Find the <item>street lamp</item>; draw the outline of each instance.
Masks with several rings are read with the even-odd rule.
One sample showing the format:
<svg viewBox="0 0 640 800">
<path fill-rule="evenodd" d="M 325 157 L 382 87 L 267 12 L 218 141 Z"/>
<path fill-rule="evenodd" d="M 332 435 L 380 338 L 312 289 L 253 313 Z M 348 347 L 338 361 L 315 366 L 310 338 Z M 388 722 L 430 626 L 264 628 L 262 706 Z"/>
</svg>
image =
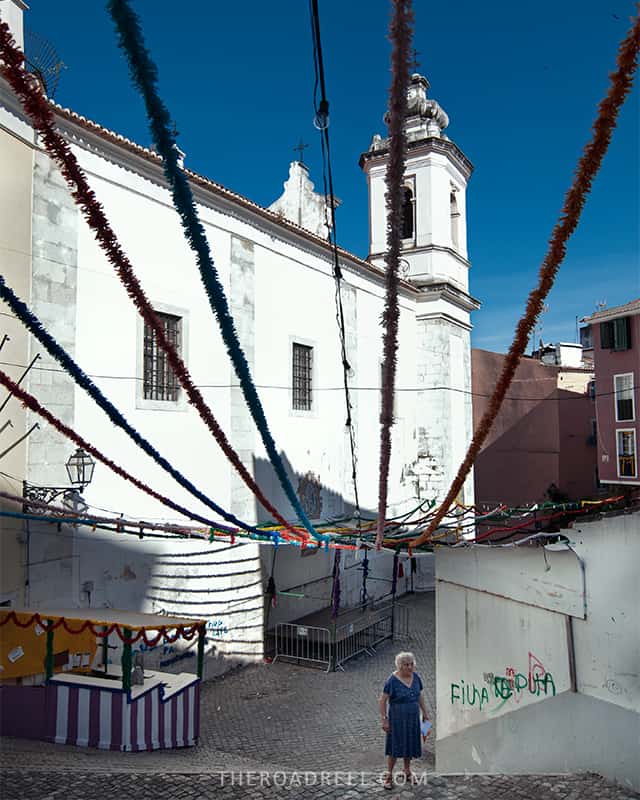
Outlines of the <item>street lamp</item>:
<svg viewBox="0 0 640 800">
<path fill-rule="evenodd" d="M 95 462 L 90 455 L 85 452 L 83 448 L 78 448 L 70 457 L 66 464 L 66 468 L 71 485 L 78 486 L 80 492 L 91 482 L 95 466 Z"/>
<path fill-rule="evenodd" d="M 65 466 L 72 487 L 50 487 L 31 485 L 25 480 L 23 484 L 23 495 L 25 499 L 24 509 L 32 513 L 46 513 L 46 509 L 29 505 L 28 500 L 33 500 L 48 504 L 54 502 L 58 497 L 63 496 L 63 505 L 71 510 L 78 512 L 86 511 L 87 507 L 80 495 L 92 479 L 95 466 L 95 461 L 82 448 L 78 448 L 69 458 Z"/>
</svg>

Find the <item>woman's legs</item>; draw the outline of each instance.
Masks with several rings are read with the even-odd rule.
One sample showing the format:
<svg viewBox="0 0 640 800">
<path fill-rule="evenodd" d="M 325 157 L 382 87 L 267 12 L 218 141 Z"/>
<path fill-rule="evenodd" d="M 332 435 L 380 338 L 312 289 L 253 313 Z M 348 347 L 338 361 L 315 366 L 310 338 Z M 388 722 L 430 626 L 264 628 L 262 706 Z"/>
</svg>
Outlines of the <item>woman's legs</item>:
<svg viewBox="0 0 640 800">
<path fill-rule="evenodd" d="M 404 766 L 404 771 L 405 777 L 407 782 L 413 783 L 415 781 L 415 777 L 411 771 L 411 758 L 403 758 Z"/>
<path fill-rule="evenodd" d="M 393 786 L 393 771 L 397 758 L 392 756 L 387 756 L 387 771 L 383 779 L 383 784 L 389 788 Z"/>
</svg>

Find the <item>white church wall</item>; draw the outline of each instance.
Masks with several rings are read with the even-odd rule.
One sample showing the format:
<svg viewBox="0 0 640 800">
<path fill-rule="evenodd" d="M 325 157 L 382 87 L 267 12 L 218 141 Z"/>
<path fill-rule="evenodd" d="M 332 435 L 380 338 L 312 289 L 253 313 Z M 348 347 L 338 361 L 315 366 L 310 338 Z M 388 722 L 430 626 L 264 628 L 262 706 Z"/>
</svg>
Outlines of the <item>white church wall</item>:
<svg viewBox="0 0 640 800">
<path fill-rule="evenodd" d="M 81 223 L 79 250 L 77 336 L 77 360 L 88 374 L 97 376 L 96 383 L 122 412 L 129 422 L 197 486 L 224 507 L 230 508 L 230 489 L 228 463 L 194 409 L 182 399 L 178 402 L 157 402 L 156 411 L 140 406 L 138 399 L 140 341 L 137 312 L 86 225 Z M 136 189 L 118 182 L 123 173 L 113 175 L 110 162 L 101 161 L 103 180 L 94 175 L 91 181 L 149 299 L 158 311 L 170 307 L 185 309 L 189 333 L 187 350 L 182 354 L 196 384 L 203 386 L 202 393 L 225 432 L 230 428 L 228 360 L 218 330 L 201 287 L 198 272 L 169 199 L 151 201 L 139 192 L 140 177 L 135 177 Z M 76 389 L 76 428 L 106 454 L 174 500 L 212 517 L 211 513 L 146 456 L 124 433 L 115 430 L 106 416 L 80 389 Z M 166 516 L 173 513 L 99 465 L 93 482 L 85 494 L 93 504 L 112 509 L 115 497 L 122 509 L 135 509 L 139 515 Z M 230 243 L 229 234 L 204 224 L 224 282 L 228 283 Z M 148 186 L 153 197 L 157 192 L 156 186 Z"/>
<path fill-rule="evenodd" d="M 198 185 L 199 212 L 274 437 L 296 490 L 305 479 L 320 482 L 321 518 L 352 512 L 354 502 L 339 339 L 337 330 L 331 254 L 323 246 Z M 201 284 L 194 256 L 187 245 L 160 168 L 123 147 L 62 119 L 61 126 L 73 140 L 73 147 L 153 306 L 160 311 L 176 313 L 183 318 L 184 360 L 223 429 L 268 496 L 286 516 L 293 516 L 250 418 Z M 140 393 L 142 325 L 128 296 L 70 200 L 55 169 L 50 172 L 59 185 L 48 194 L 64 227 L 77 226 L 77 244 L 60 240 L 62 247 L 44 254 L 72 270 L 76 305 L 57 297 L 58 323 L 66 325 L 64 345 L 129 421 L 189 479 L 222 506 L 248 521 L 268 518 L 233 471 L 194 410 L 182 397 L 175 403 L 143 400 Z M 379 455 L 380 374 L 384 293 L 383 277 L 348 259 L 344 267 L 344 309 L 358 457 L 360 504 L 365 515 L 377 514 Z M 419 391 L 425 365 L 438 385 L 451 377 L 444 331 L 426 344 L 424 323 L 416 321 L 416 293 L 403 286 L 400 293 L 400 325 L 393 443 L 387 511 L 392 517 L 435 495 L 433 482 L 422 486 L 412 471 L 424 446 L 424 420 L 433 410 Z M 42 397 L 54 411 L 70 412 L 75 429 L 118 463 L 162 493 L 205 516 L 215 516 L 144 455 L 65 375 L 58 375 L 61 394 Z M 98 465 L 85 499 L 95 507 L 149 519 L 174 519 L 176 515 Z M 71 567 L 70 602 L 82 603 L 82 584 L 97 583 L 103 565 L 99 546 L 87 546 L 84 535 L 77 534 L 79 551 L 60 545 L 57 561 Z M 291 345 L 295 341 L 314 346 L 314 406 L 309 414 L 291 409 Z M 382 251 L 385 247 L 384 168 L 375 168 L 377 184 L 372 183 L 371 220 Z M 291 549 L 283 559 L 291 561 L 285 582 L 302 583 L 316 567 Z M 344 568 L 344 604 L 359 601 L 361 571 Z M 145 605 L 147 571 L 131 567 L 141 586 L 121 592 L 123 602 Z M 61 467 L 72 448 L 54 435 L 43 463 Z M 383 573 L 369 595 L 385 594 L 391 570 L 387 554 L 372 557 Z M 438 426 L 447 426 L 463 412 L 440 399 L 436 417 Z M 199 605 L 206 609 L 204 583 L 183 605 L 197 615 Z M 37 594 L 41 602 L 57 592 L 42 570 Z M 438 468 L 444 475 L 449 468 L 444 435 Z M 432 180 L 442 189 L 447 175 L 439 161 Z M 257 548 L 248 557 L 249 570 L 262 566 Z M 157 554 L 168 552 L 174 543 L 156 540 Z M 458 312 L 453 304 L 437 300 L 454 320 Z M 49 472 L 39 477 L 48 484 L 62 480 Z M 134 557 L 144 563 L 147 537 Z M 202 603 L 186 602 L 199 594 Z"/>
</svg>

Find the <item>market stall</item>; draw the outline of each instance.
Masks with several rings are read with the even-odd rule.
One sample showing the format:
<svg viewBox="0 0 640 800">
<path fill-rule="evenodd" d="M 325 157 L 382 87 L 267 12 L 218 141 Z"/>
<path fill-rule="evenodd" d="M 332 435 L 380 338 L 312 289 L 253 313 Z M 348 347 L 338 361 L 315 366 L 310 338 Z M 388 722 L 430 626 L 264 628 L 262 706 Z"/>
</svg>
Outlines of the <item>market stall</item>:
<svg viewBox="0 0 640 800">
<path fill-rule="evenodd" d="M 195 745 L 199 732 L 199 690 L 203 672 L 205 621 L 106 609 L 82 609 L 37 611 L 2 609 L 0 613 L 0 734 L 114 750 L 138 751 Z M 197 647 L 197 673 L 174 674 L 145 670 L 140 656 L 132 650 L 138 641 L 149 647 L 176 642 L 181 638 Z M 111 648 L 120 651 L 120 664 L 111 664 L 109 655 Z M 117 640 L 117 646 L 110 645 L 110 640 Z"/>
</svg>

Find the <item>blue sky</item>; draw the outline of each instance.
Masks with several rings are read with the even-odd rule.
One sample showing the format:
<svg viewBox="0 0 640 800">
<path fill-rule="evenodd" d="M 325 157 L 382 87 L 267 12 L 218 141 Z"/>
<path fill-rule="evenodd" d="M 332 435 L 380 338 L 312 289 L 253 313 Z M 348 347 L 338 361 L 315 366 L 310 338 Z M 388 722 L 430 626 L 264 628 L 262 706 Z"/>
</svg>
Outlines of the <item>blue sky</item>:
<svg viewBox="0 0 640 800">
<path fill-rule="evenodd" d="M 534 4 L 502 0 L 431 3 L 416 1 L 415 46 L 432 91 L 451 118 L 448 134 L 476 166 L 469 187 L 470 292 L 483 303 L 474 316 L 473 346 L 505 352 L 546 250 L 546 245 L 615 62 L 618 44 L 628 30 L 635 5 L 631 0 L 539 0 Z M 187 166 L 266 206 L 279 196 L 298 139 L 310 144 L 304 154 L 317 188 L 321 188 L 320 139 L 312 124 L 313 65 L 308 7 L 306 0 L 282 0 L 278 2 L 192 3 L 140 0 L 133 5 L 142 17 L 148 44 L 159 67 L 161 92 L 176 121 Z M 612 307 L 640 295 L 640 224 L 639 93 L 637 83 L 623 110 L 613 141 L 542 317 L 544 341 L 575 341 L 576 318 L 591 313 L 600 300 Z M 343 202 L 336 219 L 339 244 L 362 257 L 367 255 L 367 191 L 357 160 L 375 132 L 384 133 L 383 117 L 389 80 L 388 0 L 319 0 L 330 112 L 334 189 Z M 103 2 L 32 0 L 24 24 L 53 43 L 65 65 L 55 100 L 145 145 L 151 142 L 141 101 L 132 88 Z"/>
</svg>

